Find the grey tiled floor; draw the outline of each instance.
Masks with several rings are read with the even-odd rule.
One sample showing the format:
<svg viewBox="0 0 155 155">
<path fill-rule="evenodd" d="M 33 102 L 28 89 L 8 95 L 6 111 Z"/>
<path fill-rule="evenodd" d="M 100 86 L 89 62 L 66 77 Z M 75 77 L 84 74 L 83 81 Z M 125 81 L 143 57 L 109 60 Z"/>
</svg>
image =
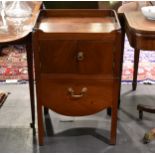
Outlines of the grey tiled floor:
<svg viewBox="0 0 155 155">
<path fill-rule="evenodd" d="M 29 125 L 31 121 L 30 108 L 29 93 L 27 83 L 22 85 L 1 85 L 1 90 L 12 92 L 11 93 L 3 106 L 0 110 L 0 152 L 11 152 L 15 153 L 20 152 L 79 152 L 83 153 L 86 152 L 109 152 L 113 153 L 126 152 L 133 152 L 137 153 L 144 152 L 155 152 L 155 141 L 153 141 L 149 144 L 143 144 L 142 139 L 145 132 L 151 128 L 155 127 L 155 114 L 144 113 L 144 118 L 141 122 L 138 118 L 138 113 L 136 109 L 137 104 L 140 103 L 155 104 L 155 85 L 148 86 L 146 85 L 139 85 L 134 93 L 131 90 L 131 85 L 122 85 L 121 100 L 121 107 L 118 114 L 117 142 L 116 146 L 108 145 L 108 142 L 110 130 L 110 117 L 106 115 L 106 111 L 105 110 L 94 115 L 83 117 L 66 117 L 55 113 L 50 110 L 50 115 L 45 118 L 46 133 L 45 140 L 45 145 L 40 147 L 38 145 L 37 136 L 35 137 L 32 136 L 32 130 Z"/>
</svg>

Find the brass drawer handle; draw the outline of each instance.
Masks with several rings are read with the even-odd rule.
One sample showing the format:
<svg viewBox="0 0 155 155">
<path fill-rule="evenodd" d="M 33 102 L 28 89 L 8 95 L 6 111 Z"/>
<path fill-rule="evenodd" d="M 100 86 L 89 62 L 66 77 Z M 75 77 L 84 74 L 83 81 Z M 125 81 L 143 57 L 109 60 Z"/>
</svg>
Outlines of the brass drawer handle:
<svg viewBox="0 0 155 155">
<path fill-rule="evenodd" d="M 84 53 L 80 51 L 81 52 L 78 52 L 77 56 L 77 60 L 80 61 L 82 61 L 84 58 Z"/>
<path fill-rule="evenodd" d="M 75 94 L 74 90 L 72 90 L 74 89 L 70 87 L 69 89 L 68 87 L 68 91 L 72 98 L 82 98 L 87 91 L 87 88 L 86 87 L 82 88 L 81 93 L 79 94 Z"/>
</svg>

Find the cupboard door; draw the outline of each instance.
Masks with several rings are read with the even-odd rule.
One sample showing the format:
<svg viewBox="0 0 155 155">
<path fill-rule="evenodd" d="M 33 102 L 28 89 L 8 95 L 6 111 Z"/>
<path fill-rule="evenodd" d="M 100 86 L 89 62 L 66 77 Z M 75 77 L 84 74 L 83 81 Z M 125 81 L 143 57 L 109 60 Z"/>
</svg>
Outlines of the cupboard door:
<svg viewBox="0 0 155 155">
<path fill-rule="evenodd" d="M 68 41 L 52 40 L 48 40 L 44 41 L 41 41 L 40 46 L 39 44 L 40 50 L 39 56 L 40 58 L 40 62 L 41 72 L 44 73 L 74 73 L 78 70 L 77 69 L 76 55 L 75 55 L 77 47 L 77 42 L 75 41 L 70 41 L 66 40 Z"/>
<path fill-rule="evenodd" d="M 95 41 L 79 41 L 78 43 L 78 47 L 77 56 L 79 73 L 86 74 L 98 74 L 113 75 L 113 60 L 114 44 L 113 46 L 112 42 L 96 41 Z"/>
</svg>

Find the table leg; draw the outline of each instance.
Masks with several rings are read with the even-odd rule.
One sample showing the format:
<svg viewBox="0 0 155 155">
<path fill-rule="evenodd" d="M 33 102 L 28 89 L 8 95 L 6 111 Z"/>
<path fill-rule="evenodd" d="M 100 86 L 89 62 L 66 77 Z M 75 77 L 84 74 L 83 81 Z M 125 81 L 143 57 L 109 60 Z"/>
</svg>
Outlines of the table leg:
<svg viewBox="0 0 155 155">
<path fill-rule="evenodd" d="M 33 64 L 33 57 L 32 42 L 32 38 L 31 34 L 28 38 L 27 42 L 26 43 L 27 60 L 28 67 L 29 83 L 30 98 L 31 106 L 32 122 L 31 124 L 30 124 L 33 129 L 35 135 L 35 107 L 34 92 L 34 79 Z"/>
<path fill-rule="evenodd" d="M 0 57 L 2 53 L 2 50 L 5 46 L 0 45 Z"/>
<path fill-rule="evenodd" d="M 44 114 L 47 115 L 49 114 L 49 109 L 45 107 L 44 108 Z"/>
<path fill-rule="evenodd" d="M 111 120 L 111 133 L 110 144 L 115 145 L 116 143 L 117 129 L 117 122 L 118 118 L 117 117 L 118 105 L 117 105 L 119 97 L 120 91 L 119 93 L 120 87 L 120 85 L 117 80 L 116 82 L 115 80 L 114 84 L 113 99 L 112 115 Z"/>
<path fill-rule="evenodd" d="M 141 119 L 142 121 L 143 117 L 143 111 L 151 113 L 155 113 L 155 106 L 150 106 L 146 104 L 147 105 L 143 104 L 139 104 L 137 105 L 137 109 L 139 112 L 139 119 Z"/>
<path fill-rule="evenodd" d="M 0 53 L 1 55 L 2 48 L 1 44 L 0 47 Z"/>
<path fill-rule="evenodd" d="M 134 54 L 134 67 L 133 80 L 132 86 L 133 90 L 136 90 L 137 84 L 137 78 L 138 68 L 139 58 L 140 50 L 139 49 L 135 49 Z"/>
</svg>

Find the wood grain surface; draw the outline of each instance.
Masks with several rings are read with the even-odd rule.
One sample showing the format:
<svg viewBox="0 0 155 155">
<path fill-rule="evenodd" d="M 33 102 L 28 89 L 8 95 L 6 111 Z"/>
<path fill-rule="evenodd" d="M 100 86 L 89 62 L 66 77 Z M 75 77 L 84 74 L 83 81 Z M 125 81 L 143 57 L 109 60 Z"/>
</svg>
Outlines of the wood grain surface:
<svg viewBox="0 0 155 155">
<path fill-rule="evenodd" d="M 81 116 L 93 114 L 107 108 L 111 108 L 112 110 L 111 133 L 110 144 L 116 144 L 117 114 L 118 100 L 120 92 L 120 80 L 121 76 L 120 74 L 122 51 L 122 38 L 121 27 L 115 12 L 111 10 L 48 10 L 41 12 L 39 20 L 35 27 L 35 31 L 33 35 L 33 43 L 35 58 L 36 84 L 37 95 L 38 119 L 39 144 L 42 145 L 44 141 L 44 135 L 42 111 L 42 107 L 48 108 L 60 114 L 71 116 Z M 87 91 L 83 92 L 85 87 Z"/>
<path fill-rule="evenodd" d="M 145 31 L 150 32 L 155 34 L 155 21 L 153 20 L 149 20 L 144 16 L 140 10 L 139 11 L 135 11 L 127 12 L 123 13 L 125 14 L 125 18 L 127 19 L 129 26 L 133 29 L 137 31 Z"/>
<path fill-rule="evenodd" d="M 36 2 L 30 1 L 32 2 L 28 2 L 29 6 L 31 7 L 33 12 L 32 11 L 32 16 L 28 18 L 23 22 L 22 21 L 22 26 L 27 26 L 27 27 L 24 31 L 24 29 L 19 33 L 16 32 L 16 28 L 17 29 L 15 25 L 14 26 L 14 21 L 9 19 L 10 18 L 5 17 L 8 27 L 7 31 L 2 31 L 4 30 L 0 28 L 0 43 L 10 42 L 11 41 L 15 41 L 25 37 L 26 36 L 32 31 L 32 29 L 34 26 L 38 17 L 38 16 L 42 2 L 34 1 Z M 0 23 L 2 19 L 1 18 L 0 16 Z"/>
</svg>

